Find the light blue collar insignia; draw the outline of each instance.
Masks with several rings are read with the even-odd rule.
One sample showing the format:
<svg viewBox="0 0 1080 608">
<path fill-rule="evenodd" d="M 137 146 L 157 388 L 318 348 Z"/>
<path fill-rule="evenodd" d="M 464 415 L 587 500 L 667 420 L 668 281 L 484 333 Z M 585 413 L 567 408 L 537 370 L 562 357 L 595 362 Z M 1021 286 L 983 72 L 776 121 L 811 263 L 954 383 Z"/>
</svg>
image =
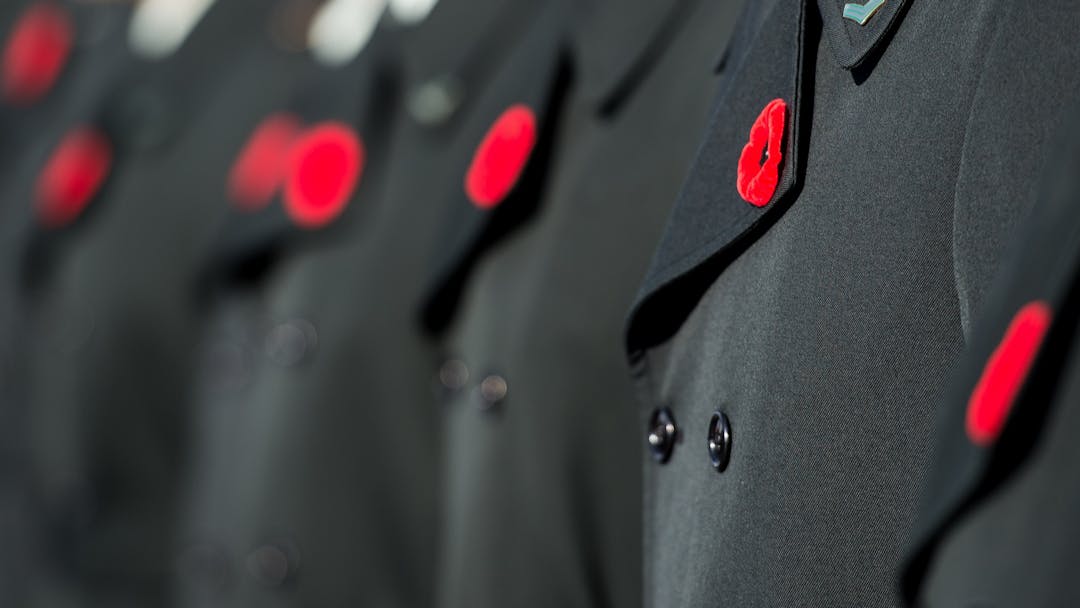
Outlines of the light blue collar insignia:
<svg viewBox="0 0 1080 608">
<path fill-rule="evenodd" d="M 860 25 L 865 25 L 880 8 L 885 4 L 886 0 L 867 0 L 864 4 L 852 3 L 848 3 L 844 6 L 843 13 L 843 17 L 856 22 Z"/>
</svg>

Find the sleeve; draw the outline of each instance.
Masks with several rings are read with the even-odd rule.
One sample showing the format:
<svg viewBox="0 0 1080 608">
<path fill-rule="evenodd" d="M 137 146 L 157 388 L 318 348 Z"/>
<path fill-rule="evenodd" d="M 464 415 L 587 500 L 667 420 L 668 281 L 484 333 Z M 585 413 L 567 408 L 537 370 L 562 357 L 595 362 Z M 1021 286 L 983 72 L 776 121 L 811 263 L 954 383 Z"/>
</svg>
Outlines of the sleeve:
<svg viewBox="0 0 1080 608">
<path fill-rule="evenodd" d="M 1051 0 L 1040 3 L 1002 3 L 972 103 L 955 191 L 953 227 L 953 263 L 964 336 L 968 337 L 986 290 L 997 271 L 1004 248 L 1035 201 L 1046 162 L 1055 153 L 1050 144 L 1066 118 L 1066 112 L 1080 92 L 1080 46 L 1074 44 L 1075 32 L 1080 30 L 1080 6 L 1066 0 Z"/>
</svg>

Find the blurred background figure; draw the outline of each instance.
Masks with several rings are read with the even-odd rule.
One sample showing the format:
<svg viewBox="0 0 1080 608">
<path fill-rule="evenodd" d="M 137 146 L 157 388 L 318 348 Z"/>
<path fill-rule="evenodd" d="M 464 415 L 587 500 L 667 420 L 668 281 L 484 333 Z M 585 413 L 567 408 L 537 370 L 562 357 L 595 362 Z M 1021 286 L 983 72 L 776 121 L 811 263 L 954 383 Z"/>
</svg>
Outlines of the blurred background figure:
<svg viewBox="0 0 1080 608">
<path fill-rule="evenodd" d="M 0 76 L 0 280 L 3 458 L 0 468 L 0 527 L 10 542 L 0 565 L 0 606 L 634 606 L 640 604 L 640 426 L 622 357 L 621 322 L 705 123 L 717 62 L 740 3 L 697 0 L 29 0 L 0 6 L 4 45 Z"/>
<path fill-rule="evenodd" d="M 248 201 L 262 168 L 249 169 L 239 185 L 228 180 L 235 156 L 258 123 L 290 102 L 314 67 L 313 57 L 341 57 L 341 36 L 312 31 L 311 21 L 322 5 L 310 2 L 146 0 L 134 6 L 97 2 L 31 2 L 12 27 L 6 57 L 23 52 L 30 71 L 54 70 L 52 90 L 23 92 L 4 112 L 13 124 L 25 125 L 39 111 L 42 127 L 23 141 L 10 139 L 15 169 L 5 172 L 5 211 L 10 210 L 10 270 L 20 298 L 11 334 L 27 329 L 14 343 L 11 398 L 4 407 L 21 418 L 19 471 L 27 471 L 20 489 L 34 518 L 17 527 L 36 561 L 12 588 L 13 605 L 169 605 L 178 553 L 181 483 L 192 463 L 190 443 L 193 372 L 205 315 L 196 290 L 205 258 L 230 210 L 229 191 Z M 52 40 L 70 29 L 66 61 L 49 59 L 62 45 Z M 42 14 L 66 26 L 41 26 Z M 37 81 L 26 75 L 9 82 Z"/>
<path fill-rule="evenodd" d="M 874 3 L 714 0 L 6 0 L 0 8 L 0 607 L 487 608 L 616 607 L 789 597 L 892 596 L 949 606 L 977 596 L 985 573 L 1043 564 L 1025 587 L 1004 576 L 991 599 L 1043 597 L 1053 606 L 1072 591 L 1059 575 L 1073 544 L 1044 542 L 1077 502 L 1058 486 L 1075 450 L 1067 432 L 1042 433 L 1049 417 L 1073 415 L 1070 353 L 1075 334 L 1072 221 L 1080 151 L 1072 140 L 1046 147 L 1077 89 L 1062 70 L 1076 54 L 1068 12 L 1055 4 L 1018 8 L 1004 2 L 938 20 L 933 3 Z M 894 91 L 932 76 L 943 87 L 915 87 L 924 110 L 968 90 L 973 121 L 945 121 L 958 137 L 929 132 L 933 121 L 909 121 L 904 143 L 955 152 L 960 184 L 895 172 L 871 184 L 851 176 L 858 163 L 803 163 L 891 141 L 894 128 L 866 95 L 904 105 Z M 899 556 L 898 517 L 867 521 L 862 512 L 914 514 L 913 492 L 862 492 L 890 474 L 913 485 L 930 429 L 941 436 L 911 555 Z M 886 269 L 855 285 L 879 312 L 856 315 L 865 333 L 836 331 L 858 300 L 791 277 L 840 261 L 840 277 L 857 278 L 875 268 L 853 243 L 878 256 Z M 749 391 L 742 416 L 777 435 L 730 471 L 732 424 L 714 397 L 727 379 Z M 797 441 L 817 418 L 763 408 L 777 399 L 801 404 L 809 389 L 852 421 L 820 443 Z M 857 224 L 845 202 L 875 203 L 855 190 L 871 186 L 905 204 L 881 207 L 908 220 Z M 906 376 L 839 374 L 856 354 L 880 352 L 904 358 Z M 1038 166 L 1054 159 L 1023 241 L 1006 258 L 997 245 L 1035 199 Z M 928 425 L 934 386 L 968 347 L 935 426 Z M 975 65 L 964 77 L 903 69 L 929 58 Z M 859 64 L 832 65 L 845 32 L 860 32 Z M 1004 270 L 980 320 L 972 315 L 1000 255 Z M 804 296 L 754 308 L 763 286 Z M 800 374 L 732 373 L 762 359 Z M 1035 540 L 1048 546 L 1042 562 L 1006 550 Z M 776 94 L 744 143 L 745 115 Z M 876 404 L 917 426 L 861 415 Z M 919 335 L 915 364 L 896 335 Z M 834 487 L 820 484 L 821 453 L 833 468 Z M 964 53 L 922 54 L 930 39 Z M 945 272 L 920 275 L 907 253 Z M 986 382 L 1012 392 L 980 402 Z M 1045 457 L 1019 468 L 1042 437 Z M 938 246 L 965 255 L 920 257 Z M 791 514 L 786 528 L 760 515 Z M 858 116 L 830 123 L 837 106 Z M 820 247 L 811 260 L 792 245 Z M 838 238 L 803 239 L 821 228 Z M 916 38 L 900 23 L 918 17 Z M 932 36 L 939 26 L 964 36 Z"/>
<path fill-rule="evenodd" d="M 31 582 L 45 572 L 50 543 L 54 542 L 37 488 L 44 482 L 30 456 L 38 451 L 31 429 L 28 374 L 36 366 L 29 361 L 29 346 L 49 340 L 57 353 L 66 352 L 65 340 L 73 330 L 58 324 L 49 331 L 31 331 L 32 294 L 28 276 L 41 231 L 66 232 L 64 226 L 100 185 L 114 152 L 96 130 L 85 126 L 97 116 L 104 98 L 133 61 L 122 34 L 130 12 L 128 6 L 26 2 L 5 2 L 0 9 L 0 25 L 4 36 L 0 64 L 0 299 L 0 491 L 0 536 L 9 548 L 0 559 L 0 604 L 16 606 L 28 605 Z"/>
</svg>

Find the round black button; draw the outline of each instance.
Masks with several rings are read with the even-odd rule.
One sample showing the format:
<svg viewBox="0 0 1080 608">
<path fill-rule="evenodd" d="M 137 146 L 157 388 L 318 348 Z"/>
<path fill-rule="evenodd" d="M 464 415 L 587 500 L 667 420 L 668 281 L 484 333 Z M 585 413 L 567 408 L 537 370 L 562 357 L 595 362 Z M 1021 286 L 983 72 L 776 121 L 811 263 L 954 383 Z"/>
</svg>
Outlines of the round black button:
<svg viewBox="0 0 1080 608">
<path fill-rule="evenodd" d="M 292 540 L 287 538 L 281 539 L 261 545 L 247 555 L 247 565 L 249 573 L 261 583 L 269 587 L 276 587 L 282 585 L 294 575 L 299 568 L 300 561 L 298 548 Z"/>
<path fill-rule="evenodd" d="M 654 460 L 662 464 L 668 462 L 674 447 L 678 433 L 672 414 L 668 408 L 662 408 L 654 411 L 650 419 L 647 438 L 650 451 Z"/>
<path fill-rule="evenodd" d="M 506 398 L 508 391 L 508 384 L 506 380 L 503 376 L 496 374 L 491 374 L 484 378 L 481 382 L 479 386 L 480 406 L 482 410 L 491 410 L 501 403 Z"/>
<path fill-rule="evenodd" d="M 443 388 L 450 392 L 455 392 L 459 391 L 465 387 L 469 379 L 469 372 L 467 364 L 461 359 L 452 358 L 445 361 L 438 372 L 438 376 L 439 382 Z"/>
<path fill-rule="evenodd" d="M 426 127 L 437 127 L 447 122 L 460 106 L 465 95 L 464 86 L 461 80 L 451 75 L 446 75 L 429 81 L 418 87 L 408 95 L 407 106 L 411 115 L 416 122 Z"/>
<path fill-rule="evenodd" d="M 728 417 L 722 411 L 718 411 L 713 414 L 709 424 L 707 443 L 708 450 L 712 466 L 719 472 L 723 472 L 729 464 L 732 439 L 731 427 Z"/>
</svg>

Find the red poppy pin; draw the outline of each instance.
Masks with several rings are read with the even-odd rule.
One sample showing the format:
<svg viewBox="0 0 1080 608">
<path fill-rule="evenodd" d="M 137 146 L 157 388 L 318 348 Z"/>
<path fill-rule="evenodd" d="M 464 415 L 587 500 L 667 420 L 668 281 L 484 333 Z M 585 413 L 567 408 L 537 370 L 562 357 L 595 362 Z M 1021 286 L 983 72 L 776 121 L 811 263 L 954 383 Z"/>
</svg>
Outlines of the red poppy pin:
<svg viewBox="0 0 1080 608">
<path fill-rule="evenodd" d="M 228 179 L 228 194 L 235 206 L 244 211 L 256 211 L 270 204 L 286 177 L 287 164 L 291 147 L 300 134 L 302 129 L 300 119 L 288 113 L 279 113 L 266 118 L 255 130 L 245 144 L 232 167 Z"/>
<path fill-rule="evenodd" d="M 53 87 L 70 56 L 75 33 L 70 15 L 58 5 L 48 2 L 39 2 L 29 7 L 19 18 L 5 46 L 0 64 L 0 84 L 5 100 L 18 105 L 27 105 L 37 101 Z"/>
<path fill-rule="evenodd" d="M 316 125 L 297 138 L 290 151 L 289 165 L 285 183 L 285 207 L 288 214 L 297 225 L 306 228 L 318 228 L 330 223 L 344 210 L 360 181 L 365 162 L 365 148 L 358 135 L 347 125 L 337 122 L 328 122 Z"/>
<path fill-rule="evenodd" d="M 71 223 L 80 215 L 104 184 L 110 172 L 113 160 L 113 150 L 109 140 L 104 133 L 93 127 L 77 128 L 65 136 L 54 150 L 38 177 L 36 185 L 36 210 L 39 220 L 49 228 L 58 228 Z"/>
<path fill-rule="evenodd" d="M 750 131 L 749 140 L 743 149 L 738 163 L 737 188 L 739 195 L 750 204 L 759 207 L 767 205 L 772 198 L 778 185 L 780 163 L 782 159 L 782 150 L 783 136 L 786 120 L 786 103 L 781 99 L 775 99 L 766 105 L 755 121 Z"/>
<path fill-rule="evenodd" d="M 531 108 L 522 104 L 516 104 L 504 111 L 495 121 L 479 144 L 466 174 L 465 191 L 471 202 L 480 209 L 490 209 L 496 207 L 509 195 L 521 176 L 536 143 L 537 135 L 537 119 Z"/>
<path fill-rule="evenodd" d="M 966 431 L 970 440 L 977 445 L 984 446 L 991 444 L 1001 432 L 1011 409 L 1037 356 L 1053 316 L 1051 309 L 1045 302 L 1036 301 L 1027 304 L 1016 313 L 998 346 L 989 358 L 968 402 L 966 421 Z"/>
</svg>

